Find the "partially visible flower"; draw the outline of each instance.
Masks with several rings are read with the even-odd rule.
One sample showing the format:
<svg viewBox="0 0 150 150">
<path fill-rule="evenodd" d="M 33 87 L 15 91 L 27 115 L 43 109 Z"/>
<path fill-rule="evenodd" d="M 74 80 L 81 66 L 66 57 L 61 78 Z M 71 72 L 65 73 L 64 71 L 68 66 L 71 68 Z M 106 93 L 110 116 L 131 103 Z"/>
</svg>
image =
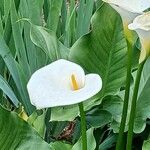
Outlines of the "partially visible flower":
<svg viewBox="0 0 150 150">
<path fill-rule="evenodd" d="M 124 27 L 126 38 L 130 41 L 132 41 L 133 36 L 131 32 L 129 32 L 128 27 L 128 25 L 132 22 L 135 17 L 143 13 L 144 11 L 145 10 L 149 8 L 150 6 L 150 0 L 102 0 L 105 2 L 110 4 L 120 15 L 122 19 Z"/>
<path fill-rule="evenodd" d="M 128 28 L 131 30 L 135 30 L 137 33 L 140 39 L 142 48 L 141 52 L 140 59 L 139 61 L 141 62 L 147 58 L 150 54 L 150 12 L 146 12 L 148 13 L 145 13 L 141 15 L 140 15 L 134 19 L 133 23 L 129 24 Z"/>
<path fill-rule="evenodd" d="M 84 70 L 78 65 L 72 62 L 65 60 L 61 59 L 59 60 L 54 62 L 36 71 L 31 77 L 27 85 L 27 87 L 31 103 L 39 109 L 58 106 L 62 106 L 80 103 L 88 99 L 96 94 L 101 90 L 102 86 L 102 82 L 101 77 L 97 74 L 91 74 L 85 75 Z"/>
</svg>

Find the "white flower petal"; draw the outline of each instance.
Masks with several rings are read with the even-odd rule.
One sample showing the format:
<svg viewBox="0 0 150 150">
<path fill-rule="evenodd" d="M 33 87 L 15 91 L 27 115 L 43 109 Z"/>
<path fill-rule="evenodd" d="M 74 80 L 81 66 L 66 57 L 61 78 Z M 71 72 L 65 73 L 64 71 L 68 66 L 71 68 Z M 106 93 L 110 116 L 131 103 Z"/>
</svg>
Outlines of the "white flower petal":
<svg viewBox="0 0 150 150">
<path fill-rule="evenodd" d="M 142 49 L 139 62 L 142 62 L 146 57 L 150 55 L 150 12 L 146 12 L 148 13 L 145 13 L 141 15 L 140 15 L 134 19 L 133 23 L 129 24 L 128 27 L 131 30 L 135 30 L 137 33 L 140 39 L 142 47 Z"/>
<path fill-rule="evenodd" d="M 124 24 L 128 24 L 132 22 L 134 18 L 140 14 L 142 14 L 144 10 L 148 9 L 150 6 L 150 0 L 143 0 L 145 1 L 141 0 L 102 0 L 105 2 L 110 4 L 121 16 Z"/>
<path fill-rule="evenodd" d="M 27 87 L 29 94 L 31 102 L 34 105 L 38 108 L 45 108 L 49 107 L 62 106 L 74 104 L 81 102 L 86 100 L 94 95 L 99 92 L 102 86 L 102 81 L 99 75 L 95 74 L 90 74 L 85 76 L 83 69 L 78 65 L 74 63 L 64 60 L 59 60 L 51 64 L 40 69 L 34 73 L 28 83 Z M 76 78 L 76 80 L 80 88 L 79 90 L 74 91 L 72 87 L 71 86 L 71 75 L 74 74 Z"/>
<path fill-rule="evenodd" d="M 150 12 L 146 12 L 148 13 L 145 13 L 136 17 L 133 22 L 133 24 L 132 22 L 129 26 L 128 25 L 129 29 L 134 30 L 139 29 L 143 30 L 148 31 L 150 30 Z"/>
<path fill-rule="evenodd" d="M 113 4 L 130 12 L 137 13 L 142 13 L 142 12 L 150 7 L 150 0 L 102 0 L 107 3 Z"/>
<path fill-rule="evenodd" d="M 132 22 L 135 17 L 139 15 L 139 13 L 135 13 L 128 11 L 125 9 L 112 4 L 111 5 L 120 15 L 123 21 L 123 23 L 128 25 L 128 24 Z"/>
</svg>

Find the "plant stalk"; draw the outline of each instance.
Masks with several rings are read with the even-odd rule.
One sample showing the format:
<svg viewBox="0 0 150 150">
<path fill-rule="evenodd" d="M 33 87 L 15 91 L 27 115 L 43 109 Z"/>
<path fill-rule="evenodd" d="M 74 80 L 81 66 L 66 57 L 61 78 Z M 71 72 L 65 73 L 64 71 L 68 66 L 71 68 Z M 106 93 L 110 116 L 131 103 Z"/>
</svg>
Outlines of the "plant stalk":
<svg viewBox="0 0 150 150">
<path fill-rule="evenodd" d="M 133 131 L 134 123 L 136 112 L 136 105 L 138 93 L 140 81 L 143 68 L 146 60 L 142 62 L 138 65 L 138 69 L 136 77 L 134 89 L 133 93 L 132 102 L 130 116 L 129 123 L 129 127 L 127 137 L 127 141 L 126 150 L 131 150 L 132 148 L 132 143 Z"/>
<path fill-rule="evenodd" d="M 79 109 L 81 118 L 81 126 L 82 140 L 82 150 L 87 150 L 87 141 L 86 128 L 86 119 L 84 109 L 83 103 L 82 102 L 77 105 L 79 105 Z"/>
<path fill-rule="evenodd" d="M 131 76 L 132 60 L 132 45 L 127 41 L 128 50 L 127 55 L 127 69 L 126 84 L 125 90 L 124 101 L 122 115 L 121 123 L 120 126 L 119 133 L 116 146 L 116 150 L 121 150 L 122 148 L 122 144 L 124 135 L 124 131 L 126 122 L 128 107 L 129 99 L 130 88 Z"/>
</svg>

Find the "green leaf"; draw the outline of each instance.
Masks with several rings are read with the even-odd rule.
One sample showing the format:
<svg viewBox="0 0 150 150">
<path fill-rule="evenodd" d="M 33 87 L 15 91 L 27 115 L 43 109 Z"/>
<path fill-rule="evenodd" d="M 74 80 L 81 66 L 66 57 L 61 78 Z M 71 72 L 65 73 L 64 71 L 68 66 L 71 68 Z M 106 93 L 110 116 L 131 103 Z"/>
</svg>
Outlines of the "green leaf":
<svg viewBox="0 0 150 150">
<path fill-rule="evenodd" d="M 92 20 L 92 31 L 88 34 L 79 39 L 72 47 L 70 53 L 69 57 L 71 61 L 73 61 L 79 64 L 89 73 L 95 73 L 99 74 L 102 78 L 103 82 L 103 87 L 100 93 L 100 98 L 102 98 L 108 95 L 112 95 L 116 94 L 119 90 L 121 86 L 123 86 L 125 82 L 126 72 L 126 52 L 127 50 L 126 41 L 124 37 L 122 25 L 121 20 L 119 16 L 109 5 L 105 4 L 93 15 Z M 105 19 L 108 18 L 110 19 Z"/>
<path fill-rule="evenodd" d="M 93 133 L 94 128 L 89 128 L 91 129 L 88 129 L 86 133 L 87 133 L 87 150 L 95 150 L 96 146 L 96 143 Z M 71 150 L 81 150 L 82 144 L 82 139 L 80 138 L 77 142 L 76 144 L 75 142 L 75 144 L 72 148 Z"/>
<path fill-rule="evenodd" d="M 32 21 L 34 24 L 38 25 L 42 25 L 43 22 L 42 17 L 42 12 L 43 8 L 44 0 L 37 0 L 39 1 L 31 0 L 26 0 L 26 1 L 28 8 L 28 13 L 29 17 Z"/>
<path fill-rule="evenodd" d="M 19 118 L 17 114 L 13 112 L 10 112 L 6 110 L 0 106 L 0 147 L 2 150 L 7 149 L 13 149 L 24 150 L 28 149 L 32 150 L 33 149 L 40 150 L 44 149 L 45 150 L 49 150 L 50 148 L 50 146 L 38 135 L 36 131 L 27 124 L 28 123 L 24 121 L 20 118 Z"/>
<path fill-rule="evenodd" d="M 79 3 L 79 7 L 77 13 L 77 17 L 78 15 L 77 20 L 77 34 L 76 32 L 77 39 L 85 34 L 89 32 L 90 25 L 90 21 L 93 11 L 94 1 L 92 0 L 85 0 L 87 1 L 83 0 L 80 0 Z"/>
<path fill-rule="evenodd" d="M 111 148 L 113 147 L 111 146 L 115 146 L 115 143 L 117 139 L 117 136 L 113 134 L 113 135 L 108 136 L 99 146 L 99 150 L 107 150 Z"/>
<path fill-rule="evenodd" d="M 145 129 L 146 125 L 146 119 L 149 118 L 150 118 L 150 99 L 149 95 L 150 91 L 150 58 L 149 58 L 144 66 L 140 83 L 139 94 L 137 102 L 136 115 L 135 121 L 134 130 L 136 133 L 140 133 Z"/>
<path fill-rule="evenodd" d="M 96 109 L 97 110 L 92 110 L 92 111 L 88 113 L 86 119 L 88 124 L 91 125 L 91 126 L 96 128 L 101 127 L 111 122 L 112 120 L 112 116 L 108 111 Z"/>
<path fill-rule="evenodd" d="M 73 105 L 61 107 L 51 108 L 51 121 L 73 121 L 79 114 L 79 108 L 78 104 L 75 104 Z M 94 97 L 93 98 L 88 100 L 84 102 L 84 109 L 85 111 L 88 110 L 94 106 L 95 106 L 95 103 L 97 99 L 98 98 Z M 63 118 L 62 116 L 63 113 Z"/>
<path fill-rule="evenodd" d="M 45 122 L 46 111 L 43 111 L 42 114 L 38 115 L 37 111 L 36 111 L 32 113 L 29 117 L 27 121 L 28 123 L 34 127 L 41 137 L 44 137 L 45 133 L 45 127 L 46 129 Z"/>
<path fill-rule="evenodd" d="M 6 23 L 9 16 L 9 14 L 11 6 L 11 0 L 4 0 L 4 14 L 5 18 L 4 16 L 5 22 Z"/>
<path fill-rule="evenodd" d="M 0 11 L 3 12 L 4 10 L 4 0 L 2 0 L 0 4 Z"/>
<path fill-rule="evenodd" d="M 49 1 L 50 4 L 49 13 L 47 21 L 47 24 L 48 28 L 56 33 L 59 20 L 60 16 L 61 9 L 63 0 L 49 0 L 50 2 Z"/>
<path fill-rule="evenodd" d="M 18 93 L 16 94 L 20 95 L 21 99 L 20 97 L 19 101 L 22 102 L 23 106 L 24 106 L 26 111 L 27 111 L 27 113 L 31 114 L 33 111 L 33 107 L 30 102 L 29 99 L 26 88 L 26 84 L 27 84 L 25 79 L 24 78 L 24 74 L 23 74 L 21 69 L 17 63 L 14 59 L 10 51 L 10 50 L 6 44 L 2 36 L 0 34 L 0 55 L 3 59 L 12 77 L 14 81 L 18 91 L 17 91 Z"/>
<path fill-rule="evenodd" d="M 32 41 L 35 45 L 39 47 L 47 54 L 50 59 L 51 62 L 61 58 L 63 58 L 67 59 L 68 57 L 69 50 L 60 42 L 57 39 L 56 34 L 52 31 L 46 29 L 46 28 L 39 26 L 38 26 L 31 24 L 30 36 Z"/>
<path fill-rule="evenodd" d="M 134 132 L 136 133 L 140 133 L 145 130 L 146 124 L 146 119 L 149 118 L 150 118 L 150 99 L 149 95 L 150 91 L 150 59 L 149 57 L 145 64 L 143 70 L 140 83 L 138 97 L 137 101 L 136 114 L 134 125 Z M 131 86 L 130 91 L 130 98 L 128 112 L 126 126 L 125 131 L 127 131 L 128 127 L 128 123 L 130 114 L 131 104 L 132 99 L 133 91 L 134 86 Z M 119 128 L 120 121 L 119 120 L 115 120 L 117 121 L 113 122 L 111 127 L 112 127 L 115 132 L 118 132 Z M 133 74 L 134 80 L 135 82 L 135 77 L 137 72 L 136 70 Z M 120 109 L 119 104 L 116 110 Z M 122 90 L 121 95 L 125 93 Z M 121 118 L 121 113 L 120 116 Z"/>
<path fill-rule="evenodd" d="M 108 112 L 112 115 L 114 120 L 118 122 L 122 121 L 121 120 L 121 117 L 123 105 L 123 100 L 118 96 L 109 96 L 105 97 L 101 105 L 102 105 L 102 109 L 107 111 Z"/>
<path fill-rule="evenodd" d="M 3 34 L 3 24 L 1 15 L 1 11 L 0 14 L 0 34 L 4 35 Z"/>
<path fill-rule="evenodd" d="M 18 107 L 19 102 L 11 88 L 5 79 L 0 75 L 0 89 L 2 89 L 2 90 L 10 99 L 15 106 Z"/>
<path fill-rule="evenodd" d="M 30 24 L 27 22 L 23 22 L 24 32 L 24 41 L 26 49 L 26 51 L 28 59 L 29 67 L 30 65 L 31 74 L 43 66 L 47 63 L 47 59 L 46 55 L 39 47 L 35 46 L 33 42 L 31 41 L 30 34 Z M 27 1 L 21 1 L 20 6 L 21 19 L 22 18 L 30 18 L 31 21 L 32 19 L 32 23 L 39 24 L 41 24 L 41 20 L 40 9 L 36 9 L 36 7 L 39 7 L 39 3 L 43 1 L 35 1 L 33 2 L 32 0 L 28 2 L 30 3 L 34 3 L 34 7 L 33 5 L 29 5 L 28 6 Z M 32 15 L 35 13 L 36 11 L 36 15 Z M 34 10 L 35 9 L 37 10 Z M 40 19 L 37 19 L 38 18 Z"/>
<path fill-rule="evenodd" d="M 150 139 L 146 140 L 145 140 L 142 147 L 142 150 L 149 150 L 150 148 Z"/>
<path fill-rule="evenodd" d="M 61 142 L 57 141 L 55 142 L 50 144 L 50 146 L 52 146 L 54 150 L 71 150 L 72 146 L 72 145 Z"/>
<path fill-rule="evenodd" d="M 76 13 L 76 5 L 74 0 L 71 0 L 70 3 L 66 4 L 66 3 L 62 5 L 65 6 L 63 10 L 62 11 L 62 15 L 64 15 L 64 14 L 66 10 L 66 16 L 64 16 L 66 17 L 62 16 L 63 18 L 61 19 L 67 19 L 62 21 L 63 24 L 64 22 L 65 21 L 65 31 L 62 33 L 64 34 L 63 37 L 63 41 L 64 45 L 68 47 L 73 46 L 71 45 L 75 42 L 76 38 L 75 32 L 76 28 L 76 19 L 75 21 L 76 17 L 75 19 Z M 68 6 L 68 10 L 67 8 Z"/>
<path fill-rule="evenodd" d="M 17 53 L 19 63 L 23 69 L 27 77 L 30 75 L 30 69 L 27 58 L 26 51 L 22 35 L 22 33 L 19 23 L 17 22 L 19 18 L 18 17 L 18 16 L 15 5 L 14 0 L 12 0 L 11 3 L 11 8 L 10 13 L 12 28 L 13 37 L 15 45 L 16 51 L 16 55 Z"/>
</svg>

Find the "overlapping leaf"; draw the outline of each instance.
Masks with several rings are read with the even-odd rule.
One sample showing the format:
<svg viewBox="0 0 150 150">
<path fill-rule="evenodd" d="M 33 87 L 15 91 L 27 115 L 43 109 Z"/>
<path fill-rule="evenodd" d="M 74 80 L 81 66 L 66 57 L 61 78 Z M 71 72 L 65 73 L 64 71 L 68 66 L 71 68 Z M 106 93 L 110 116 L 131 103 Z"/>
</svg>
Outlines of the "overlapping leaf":
<svg viewBox="0 0 150 150">
<path fill-rule="evenodd" d="M 126 71 L 126 42 L 123 33 L 123 31 L 120 17 L 119 16 L 109 5 L 103 5 L 94 15 L 92 19 L 92 31 L 88 34 L 79 39 L 73 46 L 71 49 L 71 51 L 69 56 L 70 60 L 75 62 L 79 64 L 89 73 L 98 73 L 102 77 L 103 83 L 103 88 L 99 95 L 97 95 L 94 99 L 88 100 L 85 104 L 85 109 L 87 110 L 93 106 L 97 104 L 101 103 L 101 101 L 96 102 L 98 98 L 99 99 L 102 98 L 108 95 L 112 95 L 117 93 L 122 85 L 123 85 L 125 81 Z M 79 114 L 78 112 L 78 108 L 75 104 L 74 106 L 64 107 L 65 108 L 52 109 L 52 120 L 58 119 L 61 120 L 60 116 L 61 116 L 62 112 L 64 114 L 69 114 L 63 118 L 61 118 L 66 120 L 66 119 L 70 120 L 74 118 L 75 116 Z M 109 15 L 109 19 L 105 19 L 108 17 Z"/>
<path fill-rule="evenodd" d="M 9 97 L 13 104 L 17 107 L 19 103 L 19 102 L 11 88 L 5 79 L 0 75 L 0 90 L 1 88 L 3 92 Z"/>
<path fill-rule="evenodd" d="M 33 150 L 31 149 L 42 150 L 49 150 L 50 148 L 50 147 L 38 134 L 34 129 L 30 127 L 27 123 L 17 116 L 17 114 L 13 112 L 10 112 L 6 110 L 0 106 L 0 147 L 2 150 L 5 149 L 9 149 L 24 150 L 28 149 Z"/>
<path fill-rule="evenodd" d="M 104 4 L 94 15 L 92 18 L 92 31 L 88 34 L 84 36 L 75 43 L 71 49 L 70 56 L 70 60 L 71 60 L 81 65 L 88 72 L 93 73 L 97 73 L 102 77 L 103 83 L 103 88 L 100 93 L 101 98 L 108 95 L 112 95 L 117 93 L 122 85 L 125 83 L 126 69 L 126 42 L 123 33 L 122 25 L 121 20 L 118 14 L 108 5 Z"/>
<path fill-rule="evenodd" d="M 135 126 L 134 130 L 136 133 L 140 133 L 141 132 L 145 129 L 146 125 L 146 119 L 149 118 L 150 118 L 150 95 L 149 97 L 150 89 L 150 58 L 149 58 L 146 63 L 143 70 L 141 79 L 140 84 L 139 94 L 137 102 L 136 117 L 135 122 Z"/>
</svg>

